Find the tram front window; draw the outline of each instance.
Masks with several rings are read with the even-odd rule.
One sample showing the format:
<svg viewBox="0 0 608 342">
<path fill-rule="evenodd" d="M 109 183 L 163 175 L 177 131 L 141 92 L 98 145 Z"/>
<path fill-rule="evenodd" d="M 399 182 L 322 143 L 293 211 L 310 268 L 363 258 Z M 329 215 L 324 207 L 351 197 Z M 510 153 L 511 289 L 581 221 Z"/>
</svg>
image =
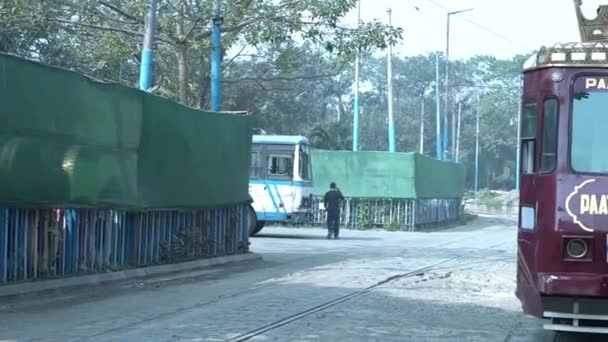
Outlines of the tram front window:
<svg viewBox="0 0 608 342">
<path fill-rule="evenodd" d="M 580 172 L 599 173 L 608 173 L 608 155 L 607 151 L 608 147 L 608 92 L 580 92 L 575 94 L 573 106 L 571 148 L 571 158 L 572 168 L 576 171 Z"/>
</svg>

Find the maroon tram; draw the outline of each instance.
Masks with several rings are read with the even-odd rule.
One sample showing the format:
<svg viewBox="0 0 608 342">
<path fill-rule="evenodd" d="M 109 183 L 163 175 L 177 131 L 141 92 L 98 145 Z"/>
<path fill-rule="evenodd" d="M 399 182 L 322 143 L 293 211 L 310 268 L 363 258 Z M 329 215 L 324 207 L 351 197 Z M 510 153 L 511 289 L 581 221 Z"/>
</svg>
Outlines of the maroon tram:
<svg viewBox="0 0 608 342">
<path fill-rule="evenodd" d="M 590 21 L 583 18 L 578 7 L 583 43 L 560 44 L 547 48 L 543 47 L 524 67 L 524 83 L 521 125 L 521 179 L 518 243 L 517 295 L 526 313 L 552 321 L 544 326 L 548 330 L 579 332 L 608 333 L 608 38 L 608 6 L 600 6 L 598 19 Z"/>
</svg>

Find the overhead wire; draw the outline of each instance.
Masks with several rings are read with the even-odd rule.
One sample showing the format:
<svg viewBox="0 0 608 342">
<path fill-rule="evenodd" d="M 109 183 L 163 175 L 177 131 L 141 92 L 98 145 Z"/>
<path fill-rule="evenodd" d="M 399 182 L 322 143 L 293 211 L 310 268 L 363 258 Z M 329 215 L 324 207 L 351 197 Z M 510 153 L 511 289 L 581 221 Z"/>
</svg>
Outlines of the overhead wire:
<svg viewBox="0 0 608 342">
<path fill-rule="evenodd" d="M 462 16 L 456 16 L 459 18 L 470 23 L 471 24 L 477 26 L 477 27 L 486 31 L 489 33 L 494 35 L 518 47 L 523 48 L 528 50 L 532 50 L 532 48 L 523 45 L 501 34 L 496 32 L 489 28 L 485 26 Z M 451 10 L 443 5 L 434 0 L 425 0 L 444 10 L 451 13 Z"/>
</svg>

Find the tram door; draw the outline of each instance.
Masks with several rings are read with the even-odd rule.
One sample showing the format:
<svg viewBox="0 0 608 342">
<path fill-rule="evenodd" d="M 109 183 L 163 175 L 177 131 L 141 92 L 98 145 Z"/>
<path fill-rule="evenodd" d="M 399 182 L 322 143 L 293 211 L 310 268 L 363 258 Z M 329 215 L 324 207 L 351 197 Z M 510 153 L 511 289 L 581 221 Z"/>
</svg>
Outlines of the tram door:
<svg viewBox="0 0 608 342">
<path fill-rule="evenodd" d="M 538 107 L 536 99 L 523 102 L 521 124 L 521 172 L 519 176 L 521 185 L 520 196 L 520 211 L 519 224 L 520 232 L 533 231 L 536 224 L 536 219 L 537 201 L 535 188 L 537 175 L 536 154 L 538 148 L 537 137 L 537 119 Z"/>
<path fill-rule="evenodd" d="M 529 299 L 524 302 L 530 303 L 540 297 L 536 293 L 534 276 L 538 271 L 534 262 L 536 259 L 535 254 L 538 250 L 538 232 L 542 229 L 555 229 L 556 191 L 556 185 L 555 170 L 557 166 L 557 153 L 559 110 L 559 100 L 549 93 L 545 94 L 541 92 L 523 101 L 521 128 L 521 181 L 518 244 L 518 261 L 520 265 L 518 273 L 518 285 L 526 292 Z M 560 251 L 546 251 L 542 253 L 552 253 Z"/>
</svg>

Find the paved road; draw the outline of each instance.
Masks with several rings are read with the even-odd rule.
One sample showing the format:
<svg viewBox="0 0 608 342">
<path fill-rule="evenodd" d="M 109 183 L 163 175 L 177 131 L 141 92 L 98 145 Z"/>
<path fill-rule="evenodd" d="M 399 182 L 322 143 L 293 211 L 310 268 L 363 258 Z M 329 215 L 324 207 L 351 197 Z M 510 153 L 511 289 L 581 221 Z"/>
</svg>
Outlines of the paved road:
<svg viewBox="0 0 608 342">
<path fill-rule="evenodd" d="M 513 294 L 515 283 L 515 228 L 513 223 L 500 219 L 483 218 L 465 227 L 430 233 L 407 233 L 343 231 L 341 240 L 325 240 L 325 231 L 318 229 L 290 229 L 268 228 L 251 241 L 253 250 L 263 255 L 264 261 L 200 271 L 193 274 L 159 277 L 49 295 L 39 298 L 0 303 L 0 340 L 79 341 L 400 341 L 551 341 L 554 337 L 542 330 L 540 321 L 522 315 L 519 304 Z"/>
</svg>

